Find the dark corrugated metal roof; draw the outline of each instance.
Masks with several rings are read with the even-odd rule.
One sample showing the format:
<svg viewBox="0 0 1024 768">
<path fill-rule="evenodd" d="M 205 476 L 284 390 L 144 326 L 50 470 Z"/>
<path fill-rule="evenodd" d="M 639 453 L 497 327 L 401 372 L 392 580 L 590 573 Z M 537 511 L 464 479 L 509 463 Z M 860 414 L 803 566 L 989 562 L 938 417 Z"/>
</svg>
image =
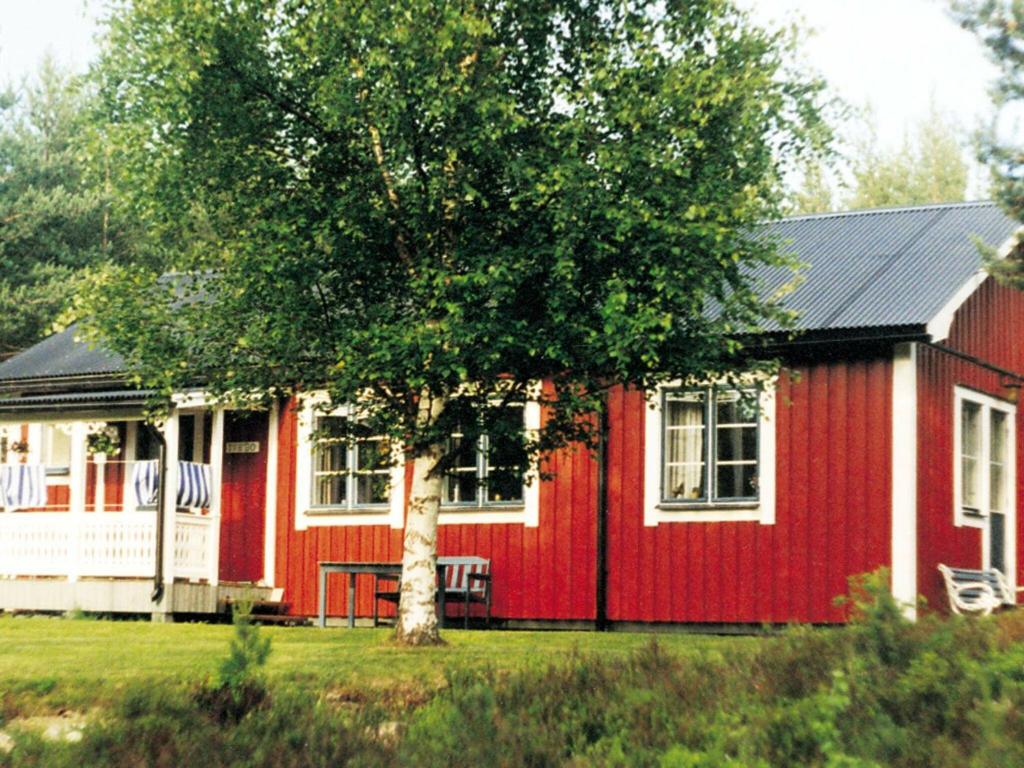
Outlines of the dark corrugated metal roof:
<svg viewBox="0 0 1024 768">
<path fill-rule="evenodd" d="M 806 265 L 801 271 L 803 282 L 784 301 L 785 306 L 799 312 L 798 328 L 815 331 L 879 327 L 926 326 L 983 264 L 975 239 L 995 248 L 1006 242 L 1021 225 L 1006 216 L 994 202 L 949 204 L 794 217 L 766 226 L 765 235 L 779 238 L 783 250 L 793 254 Z M 786 270 L 762 268 L 757 274 L 768 292 L 778 289 L 793 277 Z"/>
<path fill-rule="evenodd" d="M 125 369 L 124 361 L 120 356 L 102 349 L 93 349 L 76 338 L 77 327 L 73 325 L 67 329 L 49 337 L 0 364 L 0 382 L 46 378 L 58 378 L 122 373 Z"/>
<path fill-rule="evenodd" d="M 763 235 L 778 238 L 782 248 L 803 262 L 801 285 L 784 299 L 784 305 L 799 312 L 798 330 L 817 331 L 925 326 L 982 265 L 975 238 L 995 248 L 1005 242 L 1019 227 L 993 203 L 983 202 L 924 206 L 793 217 L 766 226 Z M 92 349 L 76 339 L 74 325 L 0 364 L 0 384 L 16 385 L 18 381 L 121 374 L 126 369 L 122 357 L 99 349 Z M 791 271 L 766 267 L 754 272 L 769 295 L 794 279 Z M 768 331 L 782 329 L 769 326 Z"/>
<path fill-rule="evenodd" d="M 154 390 L 106 390 L 96 391 L 43 394 L 0 398 L 0 411 L 23 410 L 42 408 L 55 405 L 70 406 L 114 405 L 121 406 L 144 405 L 156 394 Z"/>
</svg>

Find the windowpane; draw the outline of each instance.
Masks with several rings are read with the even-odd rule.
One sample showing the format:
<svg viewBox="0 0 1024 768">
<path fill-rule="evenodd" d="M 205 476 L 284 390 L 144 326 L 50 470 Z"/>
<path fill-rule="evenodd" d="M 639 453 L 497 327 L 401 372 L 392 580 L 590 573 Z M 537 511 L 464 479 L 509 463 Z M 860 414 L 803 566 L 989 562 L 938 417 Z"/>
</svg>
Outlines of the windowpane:
<svg viewBox="0 0 1024 768">
<path fill-rule="evenodd" d="M 716 423 L 719 427 L 727 425 L 743 425 L 756 426 L 758 415 L 757 395 L 751 391 L 742 392 L 735 390 L 716 390 Z"/>
<path fill-rule="evenodd" d="M 521 441 L 523 425 L 524 411 L 523 407 L 510 407 L 503 412 L 503 423 L 497 426 L 486 439 L 488 449 L 487 456 L 485 496 L 487 501 L 498 502 L 520 501 L 523 497 L 523 480 L 526 468 L 526 458 Z"/>
<path fill-rule="evenodd" d="M 322 443 L 317 447 L 316 456 L 316 472 L 343 472 L 347 466 L 347 446 L 343 443 Z"/>
<path fill-rule="evenodd" d="M 665 403 L 665 435 L 664 439 L 665 459 L 664 494 L 665 499 L 688 500 L 706 498 L 705 466 L 706 456 L 705 394 L 701 392 L 681 393 L 667 393 Z"/>
<path fill-rule="evenodd" d="M 978 510 L 980 503 L 980 479 L 978 468 L 981 452 L 981 427 L 980 423 L 981 405 L 963 400 L 961 410 L 961 502 L 962 506 L 969 509 Z"/>
<path fill-rule="evenodd" d="M 673 465 L 666 468 L 666 499 L 687 500 L 698 500 L 705 497 L 705 476 L 703 464 L 689 465 Z"/>
<path fill-rule="evenodd" d="M 361 474 L 356 476 L 356 504 L 380 504 L 388 502 L 390 487 L 390 473 L 376 473 L 374 474 Z"/>
<path fill-rule="evenodd" d="M 314 505 L 340 505 L 345 503 L 346 497 L 346 476 L 342 474 L 326 474 L 317 476 L 315 480 L 315 492 Z"/>
<path fill-rule="evenodd" d="M 462 471 L 449 475 L 447 501 L 451 503 L 476 503 L 479 485 L 475 467 L 472 472 Z"/>
<path fill-rule="evenodd" d="M 1006 468 L 1008 435 L 1008 422 L 1007 415 L 1000 411 L 992 410 L 990 426 L 990 449 L 989 453 L 990 469 L 989 481 L 990 485 L 990 509 L 994 512 L 1003 512 L 1006 508 Z"/>
<path fill-rule="evenodd" d="M 345 505 L 347 501 L 348 447 L 344 439 L 346 425 L 344 417 L 323 417 L 316 420 L 315 427 L 314 460 L 314 505 L 333 506 Z"/>
<path fill-rule="evenodd" d="M 523 497 L 523 473 L 519 470 L 511 470 L 497 469 L 490 472 L 488 476 L 487 493 L 488 500 L 495 502 L 502 502 L 521 501 Z"/>
<path fill-rule="evenodd" d="M 472 469 L 475 473 L 477 466 L 477 448 L 473 441 L 465 439 L 460 435 L 452 436 L 451 443 L 451 450 L 455 457 L 451 467 L 456 471 L 461 470 Z"/>
<path fill-rule="evenodd" d="M 357 443 L 357 469 L 361 471 L 385 470 L 389 464 L 389 457 L 385 441 L 379 438 L 370 440 L 362 440 Z"/>
<path fill-rule="evenodd" d="M 757 476 L 757 466 L 756 463 L 717 465 L 716 498 L 720 500 L 735 499 L 749 499 L 757 496 L 756 480 Z"/>
<path fill-rule="evenodd" d="M 719 426 L 716 433 L 717 453 L 716 458 L 720 461 L 757 461 L 757 426 L 727 427 Z"/>
</svg>

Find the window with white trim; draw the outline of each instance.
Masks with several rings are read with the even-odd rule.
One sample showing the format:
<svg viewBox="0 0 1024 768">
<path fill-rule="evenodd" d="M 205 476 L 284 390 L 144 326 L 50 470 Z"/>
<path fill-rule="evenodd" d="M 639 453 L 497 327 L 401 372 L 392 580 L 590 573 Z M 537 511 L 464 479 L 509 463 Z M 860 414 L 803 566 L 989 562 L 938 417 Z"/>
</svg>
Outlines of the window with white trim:
<svg viewBox="0 0 1024 768">
<path fill-rule="evenodd" d="M 386 525 L 398 530 L 404 526 L 404 464 L 391 443 L 381 437 L 360 429 L 357 412 L 347 405 L 325 408 L 326 395 L 318 392 L 300 397 L 297 421 L 295 498 L 295 524 L 297 530 L 326 526 Z"/>
<path fill-rule="evenodd" d="M 648 405 L 645 421 L 644 523 L 649 526 L 668 522 L 753 521 L 769 524 L 774 522 L 775 425 L 773 421 L 775 397 L 773 386 L 760 389 L 720 385 L 694 386 L 673 385 L 661 387 Z"/>
<path fill-rule="evenodd" d="M 984 527 L 989 517 L 1007 515 L 1012 505 L 1011 490 L 1014 405 L 961 387 L 956 392 L 954 477 L 955 521 L 957 525 Z"/>
<path fill-rule="evenodd" d="M 663 468 L 662 501 L 672 503 L 703 502 L 712 504 L 729 502 L 758 501 L 758 401 L 756 392 L 730 389 L 707 388 L 698 390 L 668 390 L 663 393 Z"/>
<path fill-rule="evenodd" d="M 391 476 L 390 448 L 382 436 L 359 435 L 358 425 L 349 426 L 347 416 L 323 416 L 316 419 L 313 443 L 312 509 L 354 509 L 388 505 L 390 496 Z"/>
<path fill-rule="evenodd" d="M 517 429 L 524 428 L 524 406 L 510 406 L 505 408 L 503 418 L 508 420 L 507 429 L 495 434 L 484 434 L 474 441 L 459 433 L 452 434 L 448 447 L 454 459 L 444 479 L 443 505 L 481 507 L 501 505 L 519 505 L 523 503 L 526 462 L 519 442 L 512 437 Z"/>
</svg>

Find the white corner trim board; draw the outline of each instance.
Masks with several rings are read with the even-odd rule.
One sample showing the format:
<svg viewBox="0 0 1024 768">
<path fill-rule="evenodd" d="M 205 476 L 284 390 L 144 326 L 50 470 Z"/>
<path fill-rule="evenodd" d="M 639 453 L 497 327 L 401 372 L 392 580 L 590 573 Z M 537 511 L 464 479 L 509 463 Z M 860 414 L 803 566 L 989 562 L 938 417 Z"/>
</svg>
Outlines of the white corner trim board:
<svg viewBox="0 0 1024 768">
<path fill-rule="evenodd" d="M 895 345 L 893 364 L 892 398 L 891 519 L 891 572 L 893 597 L 899 602 L 908 618 L 916 619 L 917 587 L 917 346 L 912 341 Z"/>
<path fill-rule="evenodd" d="M 664 391 L 682 387 L 681 382 L 670 382 L 659 387 L 645 407 L 644 434 L 644 454 L 643 525 L 649 527 L 667 523 L 700 522 L 734 522 L 751 521 L 766 525 L 775 524 L 776 498 L 776 398 L 775 382 L 770 382 L 759 395 L 758 446 L 758 498 L 754 501 L 730 504 L 724 503 L 664 503 L 662 498 L 663 466 L 662 462 L 663 432 L 663 419 L 662 404 Z"/>
</svg>

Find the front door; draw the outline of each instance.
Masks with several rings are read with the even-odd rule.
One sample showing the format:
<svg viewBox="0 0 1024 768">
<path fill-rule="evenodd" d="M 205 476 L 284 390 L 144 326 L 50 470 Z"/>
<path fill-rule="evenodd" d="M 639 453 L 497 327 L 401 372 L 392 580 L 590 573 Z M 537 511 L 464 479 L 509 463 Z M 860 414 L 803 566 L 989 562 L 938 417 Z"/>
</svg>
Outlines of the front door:
<svg viewBox="0 0 1024 768">
<path fill-rule="evenodd" d="M 219 576 L 222 581 L 241 582 L 255 582 L 263 579 L 268 425 L 268 412 L 227 411 L 225 415 L 221 504 L 220 559 Z"/>
</svg>

